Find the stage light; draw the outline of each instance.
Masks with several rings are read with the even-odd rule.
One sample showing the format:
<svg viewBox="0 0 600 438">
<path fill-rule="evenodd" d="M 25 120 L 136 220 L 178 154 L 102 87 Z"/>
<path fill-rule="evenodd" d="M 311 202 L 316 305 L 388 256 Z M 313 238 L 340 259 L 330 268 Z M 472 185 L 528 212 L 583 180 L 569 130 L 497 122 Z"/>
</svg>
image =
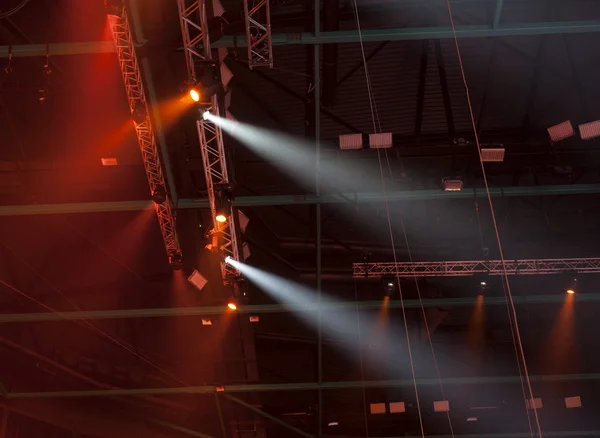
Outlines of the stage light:
<svg viewBox="0 0 600 438">
<path fill-rule="evenodd" d="M 384 297 L 391 297 L 395 294 L 397 287 L 396 282 L 395 284 L 396 279 L 394 278 L 384 278 L 383 280 L 384 292 Z"/>
<path fill-rule="evenodd" d="M 138 100 L 135 104 L 132 113 L 132 117 L 134 121 L 137 125 L 144 123 L 146 120 L 146 108 L 145 103 L 140 100 Z"/>
<path fill-rule="evenodd" d="M 191 98 L 194 102 L 199 102 L 201 97 L 201 95 L 199 91 L 197 89 L 193 88 L 189 90 L 189 94 Z"/>
<path fill-rule="evenodd" d="M 204 121 L 208 120 L 211 115 L 210 111 L 207 110 L 203 112 L 202 117 Z"/>
<path fill-rule="evenodd" d="M 108 16 L 119 18 L 122 16 L 123 8 L 123 1 L 121 0 L 105 0 L 105 9 Z"/>
<path fill-rule="evenodd" d="M 575 294 L 575 290 L 573 289 L 568 289 L 566 290 L 567 294 Z"/>
<path fill-rule="evenodd" d="M 152 199 L 155 203 L 159 205 L 164 203 L 166 200 L 167 195 L 166 190 L 163 186 L 158 186 L 156 187 L 155 187 L 152 193 Z"/>
<path fill-rule="evenodd" d="M 174 252 L 169 255 L 169 263 L 171 267 L 174 271 L 180 271 L 183 267 L 183 263 L 182 256 L 181 252 Z"/>
<path fill-rule="evenodd" d="M 232 258 L 229 256 L 228 255 L 225 259 L 225 263 L 229 264 L 231 262 Z"/>
<path fill-rule="evenodd" d="M 487 286 L 487 282 L 483 281 L 481 281 L 480 284 L 480 286 L 485 287 Z"/>
<path fill-rule="evenodd" d="M 227 306 L 229 309 L 234 311 L 237 310 L 237 304 L 233 301 L 229 301 L 231 302 L 228 302 Z"/>
<path fill-rule="evenodd" d="M 232 195 L 231 186 L 228 184 L 221 184 L 215 186 L 214 194 L 215 216 L 216 221 L 220 223 L 225 223 L 231 213 L 231 203 Z"/>
<path fill-rule="evenodd" d="M 194 270 L 190 276 L 188 277 L 188 281 L 198 289 L 198 291 L 201 291 L 208 282 L 208 280 L 201 275 L 197 270 Z"/>
<path fill-rule="evenodd" d="M 549 135 L 552 142 L 558 142 L 573 136 L 576 135 L 572 124 L 570 120 L 563 122 L 548 128 L 547 127 L 547 131 Z"/>
</svg>

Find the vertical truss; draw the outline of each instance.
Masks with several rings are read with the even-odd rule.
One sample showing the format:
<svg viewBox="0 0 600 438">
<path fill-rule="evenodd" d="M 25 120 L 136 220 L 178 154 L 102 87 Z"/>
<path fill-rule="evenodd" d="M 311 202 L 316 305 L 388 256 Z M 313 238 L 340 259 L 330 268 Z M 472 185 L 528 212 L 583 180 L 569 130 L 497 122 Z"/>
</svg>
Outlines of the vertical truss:
<svg viewBox="0 0 600 438">
<path fill-rule="evenodd" d="M 120 18 L 109 16 L 109 20 L 131 113 L 141 114 L 145 117 L 142 123 L 134 123 L 140 149 L 151 193 L 158 188 L 163 188 L 166 193 L 166 188 L 161 161 L 150 119 L 148 106 L 145 95 L 142 78 L 135 50 L 131 28 L 129 24 L 126 11 L 124 9 Z M 175 228 L 175 220 L 168 195 L 166 201 L 161 204 L 154 203 L 165 247 L 170 260 L 181 255 L 181 251 Z"/>
<path fill-rule="evenodd" d="M 227 170 L 227 166 L 222 131 L 220 127 L 209 121 L 197 120 L 197 128 L 201 151 L 211 212 L 213 227 L 219 236 L 220 248 L 224 256 L 228 256 L 235 260 L 240 260 L 239 248 L 236 235 L 237 217 L 232 210 L 226 223 L 222 224 L 216 221 L 215 196 L 215 187 L 219 185 L 226 185 L 230 183 Z M 197 83 L 196 64 L 204 64 L 208 61 L 218 61 L 212 57 L 208 32 L 208 21 L 205 0 L 177 0 L 189 81 L 193 83 Z M 239 274 L 231 265 L 221 262 L 221 268 L 224 281 Z M 211 100 L 207 110 L 216 115 L 221 116 L 217 94 Z"/>
<path fill-rule="evenodd" d="M 264 66 L 273 67 L 273 58 L 271 32 L 270 5 L 270 0 L 243 0 L 245 18 L 249 68 Z"/>
<path fill-rule="evenodd" d="M 591 273 L 600 273 L 600 258 L 570 258 L 566 259 L 539 259 L 505 260 L 505 267 L 501 260 L 463 261 L 402 262 L 376 263 L 353 263 L 353 274 L 354 278 L 369 277 L 395 276 L 402 277 L 445 277 L 468 276 L 476 274 L 502 275 L 505 271 L 509 275 L 539 275 L 560 274 L 570 272 L 582 274 Z"/>
</svg>

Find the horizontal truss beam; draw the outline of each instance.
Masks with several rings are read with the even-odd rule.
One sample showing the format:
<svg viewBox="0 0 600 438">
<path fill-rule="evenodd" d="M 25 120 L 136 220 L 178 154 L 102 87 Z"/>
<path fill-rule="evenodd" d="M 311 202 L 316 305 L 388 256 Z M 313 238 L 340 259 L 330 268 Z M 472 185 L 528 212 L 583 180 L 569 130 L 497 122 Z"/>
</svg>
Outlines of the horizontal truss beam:
<svg viewBox="0 0 600 438">
<path fill-rule="evenodd" d="M 501 275 L 505 273 L 509 275 L 539 275 L 562 274 L 568 272 L 574 272 L 582 274 L 600 273 L 600 258 L 568 258 L 564 259 L 539 259 L 505 260 L 504 263 L 500 260 L 456 261 L 397 262 L 375 263 L 353 263 L 353 277 L 358 278 L 378 278 L 390 276 L 395 277 L 451 277 L 470 276 L 478 274 Z"/>
<path fill-rule="evenodd" d="M 414 383 L 412 379 L 399 380 L 355 381 L 292 383 L 264 384 L 250 384 L 228 385 L 223 386 L 225 393 L 293 391 L 327 390 L 365 388 L 413 387 Z M 211 385 L 181 387 L 161 388 L 121 389 L 36 392 L 6 393 L 6 399 L 47 398 L 102 397 L 152 395 L 183 394 L 212 394 L 217 392 L 217 387 Z M 490 377 L 468 377 L 442 378 L 442 385 L 495 384 L 520 384 L 520 376 L 492 376 Z M 587 373 L 585 374 L 536 375 L 530 376 L 531 383 L 585 381 L 600 381 L 600 373 Z M 440 382 L 437 378 L 416 379 L 416 384 L 420 386 L 439 386 Z"/>
<path fill-rule="evenodd" d="M 130 309 L 82 311 L 46 313 L 0 314 L 0 323 L 17 323 L 87 320 L 117 319 L 163 317 L 206 316 L 214 316 L 224 314 L 229 311 L 224 306 L 205 306 L 201 307 L 187 307 Z M 274 304 L 239 306 L 237 312 L 243 314 L 287 313 L 292 312 L 318 312 L 319 304 L 313 303 L 302 306 Z M 320 307 L 322 312 L 329 311 L 368 310 L 376 310 L 381 308 L 381 301 L 363 301 L 358 303 L 352 302 L 323 303 Z M 462 297 L 458 298 L 446 298 L 422 299 L 423 307 L 448 307 L 471 306 L 477 303 L 477 299 L 473 297 Z M 515 304 L 564 304 L 564 294 L 536 295 L 521 295 L 513 297 Z M 595 303 L 600 301 L 600 293 L 581 293 L 574 296 L 577 302 Z M 484 305 L 506 305 L 505 297 L 485 296 Z M 422 305 L 419 300 L 406 299 L 404 303 L 405 308 L 418 308 Z M 390 300 L 388 308 L 400 308 L 401 304 L 399 300 Z"/>
<path fill-rule="evenodd" d="M 600 32 L 600 21 L 593 20 L 589 21 L 553 22 L 530 23 L 494 25 L 480 25 L 458 26 L 456 30 L 459 38 L 477 38 L 528 35 L 540 35 L 586 33 Z M 45 44 L 19 45 L 12 46 L 13 57 L 43 56 L 47 53 L 51 56 L 78 55 L 115 52 L 115 48 L 107 41 L 93 41 L 91 42 L 65 43 L 49 44 L 47 52 Z M 363 30 L 362 35 L 365 42 L 442 39 L 449 39 L 453 38 L 452 30 L 447 27 L 431 27 L 427 28 L 408 28 Z M 339 43 L 359 43 L 358 31 L 332 31 L 330 32 L 320 32 L 317 37 L 311 33 L 273 34 L 271 38 L 273 45 L 309 45 Z M 246 47 L 246 37 L 240 35 L 223 37 L 219 40 L 211 43 L 212 48 L 227 47 Z M 10 51 L 9 46 L 0 46 L 0 58 L 7 57 Z"/>
<path fill-rule="evenodd" d="M 354 193 L 348 192 L 339 194 L 323 194 L 319 197 L 312 195 L 276 195 L 254 196 L 240 196 L 235 199 L 233 204 L 237 207 L 247 207 L 301 205 L 358 203 L 385 202 L 385 195 L 380 192 L 362 192 Z M 106 212 L 127 211 L 137 211 L 153 208 L 151 201 L 137 200 L 129 201 L 50 204 L 0 206 L 0 216 L 57 214 Z M 528 186 L 490 188 L 491 197 L 515 197 L 600 194 L 600 184 L 578 184 L 570 185 Z M 485 198 L 486 194 L 484 189 L 464 189 L 460 192 L 445 192 L 441 190 L 394 191 L 387 193 L 387 200 L 391 202 L 408 201 L 462 199 Z M 181 209 L 209 208 L 208 199 L 179 199 L 176 208 Z"/>
</svg>

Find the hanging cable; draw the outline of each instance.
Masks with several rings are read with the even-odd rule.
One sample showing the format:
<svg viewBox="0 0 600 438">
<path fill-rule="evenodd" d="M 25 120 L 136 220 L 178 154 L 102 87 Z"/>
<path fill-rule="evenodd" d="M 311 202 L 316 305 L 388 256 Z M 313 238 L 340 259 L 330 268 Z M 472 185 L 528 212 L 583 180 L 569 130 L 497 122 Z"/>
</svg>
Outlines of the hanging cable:
<svg viewBox="0 0 600 438">
<path fill-rule="evenodd" d="M 0 12 L 0 19 L 4 19 L 9 17 L 15 14 L 21 10 L 30 0 L 23 0 L 22 2 L 10 10 L 9 10 L 5 12 Z"/>
<path fill-rule="evenodd" d="M 539 437 L 542 438 L 542 431 L 537 410 L 533 402 L 533 392 L 525 357 L 523 345 L 518 324 L 517 315 L 511 290 L 502 246 L 494 208 L 490 192 L 477 129 L 471 98 L 461 54 L 450 1 L 446 0 L 446 3 L 448 12 L 461 73 L 466 95 L 472 127 L 478 151 L 479 159 L 491 214 L 503 270 L 503 278 L 505 282 L 505 292 L 508 299 L 507 307 L 510 303 L 508 317 L 514 321 L 514 332 L 518 345 L 529 396 L 531 401 L 530 405 L 533 411 Z M 525 408 L 528 409 L 527 402 Z"/>
<path fill-rule="evenodd" d="M 405 306 L 399 277 L 396 277 L 400 299 L 407 344 L 407 350 L 409 359 L 417 408 L 421 437 L 425 437 L 423 422 L 414 364 Z M 370 106 L 374 131 L 378 131 L 377 127 L 379 119 L 374 100 L 364 47 L 357 4 L 356 0 L 353 0 L 353 7 L 356 20 L 365 72 L 366 81 L 368 90 Z M 382 189 L 384 195 L 388 226 L 392 250 L 395 263 L 397 263 L 397 257 L 394 239 L 386 187 L 381 157 L 379 150 L 377 148 L 378 159 L 382 182 Z"/>
</svg>

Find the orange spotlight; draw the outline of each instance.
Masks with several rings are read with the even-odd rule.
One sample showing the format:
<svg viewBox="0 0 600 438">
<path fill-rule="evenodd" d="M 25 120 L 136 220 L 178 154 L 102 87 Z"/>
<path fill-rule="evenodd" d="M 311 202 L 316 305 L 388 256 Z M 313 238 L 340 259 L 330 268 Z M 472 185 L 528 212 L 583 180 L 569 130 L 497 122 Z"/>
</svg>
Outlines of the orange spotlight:
<svg viewBox="0 0 600 438">
<path fill-rule="evenodd" d="M 215 218 L 219 223 L 223 223 L 227 221 L 227 217 L 223 214 L 217 214 L 216 218 Z"/>
<path fill-rule="evenodd" d="M 233 302 L 229 302 L 227 305 L 229 309 L 233 310 L 237 310 L 237 305 Z"/>
<path fill-rule="evenodd" d="M 201 97 L 199 91 L 193 88 L 191 90 L 190 88 L 189 94 L 191 98 L 194 102 L 199 102 Z"/>
<path fill-rule="evenodd" d="M 575 294 L 575 290 L 573 289 L 568 289 L 566 290 L 567 294 Z"/>
</svg>

